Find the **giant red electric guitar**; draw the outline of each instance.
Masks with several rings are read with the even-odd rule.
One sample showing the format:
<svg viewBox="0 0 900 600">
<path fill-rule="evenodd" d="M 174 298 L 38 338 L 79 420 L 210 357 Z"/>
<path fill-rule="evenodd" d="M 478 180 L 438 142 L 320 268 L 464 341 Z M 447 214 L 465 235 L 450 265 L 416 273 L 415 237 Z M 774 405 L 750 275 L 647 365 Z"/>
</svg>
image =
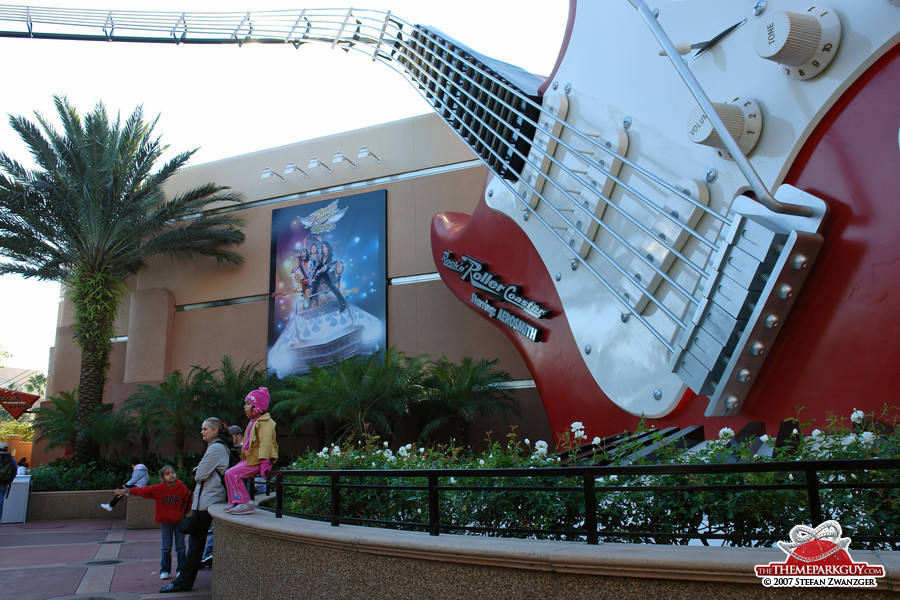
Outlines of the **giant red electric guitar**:
<svg viewBox="0 0 900 600">
<path fill-rule="evenodd" d="M 751 420 L 775 424 L 798 413 L 823 423 L 828 413 L 877 412 L 897 399 L 900 347 L 900 250 L 893 237 L 900 228 L 900 149 L 898 145 L 900 70 L 900 0 L 834 0 L 825 6 L 792 0 L 658 0 L 652 12 L 643 0 L 570 1 L 570 20 L 554 72 L 544 79 L 483 56 L 436 31 L 375 11 L 312 9 L 224 16 L 218 21 L 185 14 L 81 11 L 86 34 L 61 36 L 41 29 L 54 23 L 72 29 L 71 11 L 0 6 L 0 22 L 20 22 L 22 29 L 0 35 L 186 43 L 317 42 L 365 53 L 407 77 L 492 171 L 476 214 L 438 213 L 432 224 L 433 254 L 441 276 L 454 294 L 505 332 L 526 359 L 555 432 L 564 432 L 572 421 L 582 421 L 591 435 L 611 434 L 634 425 L 642 415 L 657 425 L 741 426 Z"/>
</svg>

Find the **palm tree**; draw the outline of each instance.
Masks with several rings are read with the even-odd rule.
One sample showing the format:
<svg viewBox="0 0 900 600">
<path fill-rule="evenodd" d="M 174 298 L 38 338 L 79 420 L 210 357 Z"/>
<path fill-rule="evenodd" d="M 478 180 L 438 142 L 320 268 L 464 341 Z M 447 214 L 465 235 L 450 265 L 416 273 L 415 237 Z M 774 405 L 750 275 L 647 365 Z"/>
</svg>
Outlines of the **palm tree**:
<svg viewBox="0 0 900 600">
<path fill-rule="evenodd" d="M 137 427 L 136 419 L 125 410 L 114 411 L 113 404 L 103 403 L 96 411 L 91 429 L 93 439 L 98 445 L 107 449 L 107 458 L 112 461 L 116 456 L 116 447 L 126 442 L 131 443 L 131 435 Z"/>
<path fill-rule="evenodd" d="M 22 117 L 10 116 L 10 125 L 29 148 L 36 167 L 32 171 L 0 151 L 0 254 L 10 260 L 0 264 L 0 274 L 10 273 L 63 283 L 74 306 L 74 338 L 82 351 L 76 424 L 75 462 L 84 463 L 97 458 L 100 449 L 88 434 L 96 410 L 102 403 L 115 320 L 129 278 L 140 271 L 151 256 L 163 255 L 171 258 L 204 255 L 229 263 L 240 263 L 241 256 L 223 246 L 243 243 L 242 221 L 232 213 L 204 212 L 211 202 L 240 202 L 239 196 L 210 183 L 166 199 L 164 185 L 179 168 L 186 164 L 195 151 L 181 153 L 153 172 L 154 164 L 167 149 L 153 133 L 156 120 L 146 124 L 139 106 L 122 125 L 118 117 L 112 122 L 101 102 L 83 119 L 64 96 L 53 97 L 62 130 L 58 132 L 50 121 L 36 112 L 37 125 Z"/>
<path fill-rule="evenodd" d="M 36 432 L 35 441 L 42 441 L 47 442 L 47 448 L 51 449 L 59 447 L 65 448 L 69 446 L 73 447 L 77 437 L 76 433 L 75 418 L 77 404 L 76 391 L 61 391 L 59 397 L 49 397 L 45 403 L 34 411 L 35 415 L 34 426 Z M 47 406 L 48 402 L 52 406 Z"/>
<path fill-rule="evenodd" d="M 186 378 L 178 369 L 169 374 L 163 382 L 156 386 L 145 384 L 140 385 L 135 393 L 126 401 L 129 410 L 135 410 L 139 413 L 151 414 L 160 426 L 155 442 L 157 446 L 164 439 L 172 438 L 177 451 L 179 468 L 183 468 L 187 435 L 189 431 L 199 431 L 200 424 L 206 416 L 203 410 L 202 392 L 209 386 L 210 371 L 194 366 Z"/>
<path fill-rule="evenodd" d="M 121 404 L 120 411 L 131 416 L 140 441 L 140 456 L 145 457 L 150 456 L 150 442 L 159 438 L 163 431 L 166 424 L 159 418 L 154 405 L 143 398 L 132 395 Z"/>
<path fill-rule="evenodd" d="M 356 356 L 333 363 L 326 368 L 313 366 L 309 375 L 288 379 L 285 388 L 274 395 L 278 403 L 272 409 L 277 414 L 295 415 L 294 432 L 299 424 L 313 422 L 339 438 L 377 433 L 391 438 L 394 424 L 423 393 L 421 382 L 426 360 L 419 357 L 409 357 L 392 347 L 381 352 L 366 356 Z"/>
<path fill-rule="evenodd" d="M 25 384 L 25 392 L 36 394 L 40 396 L 44 395 L 46 389 L 47 377 L 42 373 L 38 372 L 29 377 Z"/>
<path fill-rule="evenodd" d="M 442 355 L 438 360 L 433 362 L 425 379 L 425 384 L 430 393 L 422 397 L 423 401 L 417 404 L 417 411 L 427 419 L 420 435 L 421 440 L 428 439 L 444 426 L 456 425 L 462 443 L 468 443 L 471 425 L 477 416 L 485 416 L 498 411 L 505 416 L 509 411 L 519 415 L 519 404 L 501 385 L 511 379 L 508 373 L 495 368 L 498 360 L 480 359 L 476 361 L 467 355 L 457 365 Z"/>
<path fill-rule="evenodd" d="M 317 437 L 317 445 L 321 448 L 341 424 L 329 404 L 330 392 L 324 391 L 330 388 L 333 376 L 328 369 L 313 365 L 309 373 L 302 376 L 291 375 L 282 382 L 280 389 L 273 392 L 271 413 L 281 422 L 283 418 L 290 419 L 290 435 L 295 436 L 299 433 L 303 424 L 314 423 Z"/>
<path fill-rule="evenodd" d="M 231 425 L 239 425 L 247 421 L 243 410 L 244 400 L 248 392 L 258 388 L 266 383 L 266 375 L 265 370 L 260 368 L 261 361 L 250 363 L 245 362 L 237 367 L 229 355 L 225 355 L 222 360 L 222 365 L 220 370 L 212 372 L 208 387 L 203 394 L 206 404 L 206 408 L 214 415 Z"/>
</svg>

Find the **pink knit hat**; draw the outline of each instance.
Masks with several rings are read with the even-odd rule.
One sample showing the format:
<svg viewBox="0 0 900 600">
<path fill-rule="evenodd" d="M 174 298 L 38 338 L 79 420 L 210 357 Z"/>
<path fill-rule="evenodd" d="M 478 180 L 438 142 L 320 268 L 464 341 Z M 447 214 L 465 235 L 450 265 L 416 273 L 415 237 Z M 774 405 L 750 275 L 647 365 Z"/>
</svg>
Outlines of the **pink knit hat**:
<svg viewBox="0 0 900 600">
<path fill-rule="evenodd" d="M 260 413 L 266 411 L 268 408 L 270 399 L 269 392 L 266 387 L 262 387 L 251 392 L 245 397 L 245 402 L 250 404 Z"/>
</svg>

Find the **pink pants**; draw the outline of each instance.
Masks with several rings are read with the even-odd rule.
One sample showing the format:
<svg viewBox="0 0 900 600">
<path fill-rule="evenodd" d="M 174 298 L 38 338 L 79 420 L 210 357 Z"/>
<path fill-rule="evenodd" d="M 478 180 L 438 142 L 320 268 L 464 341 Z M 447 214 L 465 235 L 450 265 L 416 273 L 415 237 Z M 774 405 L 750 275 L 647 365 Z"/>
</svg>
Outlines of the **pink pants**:
<svg viewBox="0 0 900 600">
<path fill-rule="evenodd" d="M 244 482 L 244 479 L 256 476 L 260 470 L 260 465 L 249 466 L 243 460 L 227 470 L 224 475 L 228 500 L 229 504 L 237 504 L 249 502 L 250 498 Z"/>
</svg>

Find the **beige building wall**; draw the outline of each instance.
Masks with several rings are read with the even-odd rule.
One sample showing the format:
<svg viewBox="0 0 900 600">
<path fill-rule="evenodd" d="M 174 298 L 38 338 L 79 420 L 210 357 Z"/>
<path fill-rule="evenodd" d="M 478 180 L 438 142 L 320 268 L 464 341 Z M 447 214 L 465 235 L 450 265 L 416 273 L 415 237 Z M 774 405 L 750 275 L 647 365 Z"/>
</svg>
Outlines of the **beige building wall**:
<svg viewBox="0 0 900 600">
<path fill-rule="evenodd" d="M 162 258 L 156 259 L 132 281 L 132 293 L 123 304 L 117 327 L 122 340 L 115 343 L 105 401 L 119 405 L 140 383 L 156 384 L 175 368 L 186 372 L 194 365 L 218 367 L 226 354 L 237 362 L 266 360 L 272 210 L 383 189 L 387 198 L 387 264 L 389 284 L 397 279 L 436 273 L 430 246 L 430 222 L 438 211 L 472 212 L 480 199 L 488 171 L 437 116 L 428 115 L 240 156 L 186 169 L 171 179 L 170 194 L 211 181 L 244 194 L 245 206 L 237 211 L 245 223 L 246 242 L 237 249 L 245 259 L 242 265 L 222 265 L 206 258 L 175 262 Z M 521 358 L 507 338 L 452 296 L 440 280 L 388 285 L 388 344 L 410 354 L 445 355 L 455 361 L 465 355 L 500 359 L 500 366 L 516 379 L 529 380 L 531 376 Z M 54 358 L 49 377 L 48 395 L 77 387 L 80 353 L 72 341 L 71 307 L 64 301 L 60 309 Z M 527 429 L 550 432 L 537 393 L 532 389 L 521 393 Z M 300 173 L 260 178 L 266 166 L 279 175 L 290 161 L 309 173 L 308 179 Z M 333 169 L 329 175 L 323 167 L 307 169 L 311 156 Z M 365 145 L 378 157 L 357 159 L 357 152 Z M 354 169 L 349 162 L 331 163 L 338 150 L 357 165 Z"/>
</svg>

